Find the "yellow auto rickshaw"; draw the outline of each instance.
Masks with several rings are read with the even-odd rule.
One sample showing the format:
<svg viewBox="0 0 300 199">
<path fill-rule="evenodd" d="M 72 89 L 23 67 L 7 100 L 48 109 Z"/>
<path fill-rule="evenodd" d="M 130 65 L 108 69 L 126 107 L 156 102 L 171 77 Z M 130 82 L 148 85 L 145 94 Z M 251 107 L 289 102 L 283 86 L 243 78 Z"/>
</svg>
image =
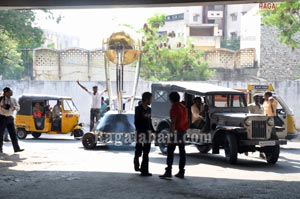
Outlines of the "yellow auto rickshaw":
<svg viewBox="0 0 300 199">
<path fill-rule="evenodd" d="M 84 133 L 82 129 L 82 124 L 78 123 L 80 115 L 71 97 L 56 96 L 44 95 L 22 95 L 19 99 L 20 109 L 17 113 L 15 121 L 17 130 L 17 135 L 19 139 L 25 139 L 28 134 L 32 134 L 33 138 L 39 138 L 42 133 L 53 134 L 66 134 L 70 133 L 76 138 L 82 137 Z"/>
</svg>

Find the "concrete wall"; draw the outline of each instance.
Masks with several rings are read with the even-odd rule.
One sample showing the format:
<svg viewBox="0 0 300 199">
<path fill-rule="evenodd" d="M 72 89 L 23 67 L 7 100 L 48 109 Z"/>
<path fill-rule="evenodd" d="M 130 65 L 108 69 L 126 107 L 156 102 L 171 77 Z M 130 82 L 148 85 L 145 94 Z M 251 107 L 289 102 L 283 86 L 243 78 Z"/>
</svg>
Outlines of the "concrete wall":
<svg viewBox="0 0 300 199">
<path fill-rule="evenodd" d="M 263 25 L 261 27 L 261 52 L 260 57 L 261 55 L 260 70 L 258 76 L 266 79 L 270 81 L 274 81 L 291 80 L 300 79 L 300 48 L 293 50 L 289 47 L 281 43 L 280 42 L 277 37 L 278 31 L 273 28 Z"/>
<path fill-rule="evenodd" d="M 12 88 L 14 92 L 14 96 L 17 97 L 24 93 L 37 94 L 45 94 L 60 95 L 69 96 L 73 97 L 73 99 L 81 115 L 80 121 L 88 124 L 89 120 L 89 112 L 91 100 L 90 96 L 83 90 L 73 81 L 0 81 L 0 85 L 1 91 L 6 85 Z M 233 88 L 237 88 L 246 89 L 249 83 L 256 84 L 267 84 L 272 83 L 275 88 L 276 92 L 284 99 L 287 104 L 295 113 L 296 125 L 299 130 L 300 126 L 300 107 L 299 103 L 300 95 L 300 81 L 291 81 L 269 82 L 258 81 L 248 82 L 224 81 L 207 81 L 209 83 L 226 87 Z M 137 92 L 137 96 L 141 96 L 142 93 L 146 91 L 150 91 L 151 82 L 140 81 Z M 87 88 L 91 88 L 94 85 L 98 85 L 100 91 L 105 88 L 105 82 L 82 82 Z M 131 95 L 133 82 L 124 82 L 125 95 Z M 116 83 L 112 82 L 112 89 L 115 90 L 115 84 Z"/>
<path fill-rule="evenodd" d="M 80 121 L 89 124 L 89 114 L 91 102 L 91 98 L 89 94 L 79 87 L 75 81 L 12 81 L 6 80 L 8 81 L 0 81 L 0 92 L 5 86 L 11 87 L 14 92 L 14 97 L 17 98 L 23 94 L 46 94 L 50 95 L 71 96 L 77 107 L 81 115 Z M 92 82 L 82 81 L 81 83 L 89 89 L 92 89 L 92 86 L 97 85 L 99 90 L 100 91 L 104 90 L 106 86 L 104 81 L 98 82 L 94 81 Z M 140 82 L 138 89 L 137 96 L 141 96 L 142 92 L 149 91 L 150 83 L 146 82 Z M 133 82 L 131 81 L 129 82 L 124 82 L 125 96 L 132 96 L 132 90 Z M 113 96 L 116 96 L 115 92 L 115 82 L 112 82 Z M 105 93 L 104 97 L 106 98 L 107 96 Z"/>
<path fill-rule="evenodd" d="M 105 81 L 104 55 L 101 49 L 88 50 L 79 48 L 75 48 L 60 50 L 48 49 L 40 48 L 34 50 L 33 63 L 33 76 L 34 80 L 41 81 L 46 80 L 57 81 L 55 80 L 72 81 L 80 80 L 83 81 Z M 125 74 L 124 79 L 125 81 L 134 79 L 135 73 L 135 66 L 131 64 L 124 66 L 124 72 Z M 115 64 L 109 63 L 110 71 L 110 78 L 112 81 L 116 81 L 116 69 Z"/>
</svg>

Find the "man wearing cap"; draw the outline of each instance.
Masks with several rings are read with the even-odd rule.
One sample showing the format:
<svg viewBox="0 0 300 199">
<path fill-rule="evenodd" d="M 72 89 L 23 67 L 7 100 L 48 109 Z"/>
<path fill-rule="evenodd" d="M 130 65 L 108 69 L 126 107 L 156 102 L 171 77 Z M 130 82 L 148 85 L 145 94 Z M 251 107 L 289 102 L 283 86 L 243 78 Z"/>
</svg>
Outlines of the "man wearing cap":
<svg viewBox="0 0 300 199">
<path fill-rule="evenodd" d="M 1 96 L 0 101 L 0 153 L 3 153 L 2 147 L 3 145 L 3 134 L 6 127 L 10 135 L 11 140 L 14 150 L 14 152 L 20 152 L 24 150 L 25 149 L 20 149 L 17 138 L 13 115 L 14 111 L 19 111 L 20 107 L 16 99 L 11 97 L 13 94 L 12 90 L 8 87 L 3 88 L 3 96 Z"/>
<path fill-rule="evenodd" d="M 93 86 L 93 91 L 88 90 L 88 89 L 81 84 L 79 83 L 81 82 L 77 81 L 78 85 L 83 89 L 89 93 L 92 97 L 92 101 L 90 113 L 90 131 L 92 131 L 94 127 L 94 123 L 96 118 L 96 122 L 100 119 L 100 115 L 101 101 L 102 95 L 108 90 L 106 89 L 100 93 L 98 92 L 98 88 L 97 86 Z"/>
<path fill-rule="evenodd" d="M 264 112 L 262 105 L 260 103 L 260 96 L 256 94 L 255 96 L 254 94 L 253 100 L 254 98 L 254 102 L 248 105 L 248 109 L 249 113 L 258 114 L 263 114 Z"/>
</svg>

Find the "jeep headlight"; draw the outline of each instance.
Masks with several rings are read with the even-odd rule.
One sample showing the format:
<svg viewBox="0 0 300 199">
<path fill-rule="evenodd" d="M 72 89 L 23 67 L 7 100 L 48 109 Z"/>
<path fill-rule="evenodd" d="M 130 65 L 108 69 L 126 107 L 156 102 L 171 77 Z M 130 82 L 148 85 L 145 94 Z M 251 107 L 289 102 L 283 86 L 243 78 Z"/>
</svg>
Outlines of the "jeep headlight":
<svg viewBox="0 0 300 199">
<path fill-rule="evenodd" d="M 246 126 L 250 126 L 252 122 L 253 121 L 249 118 L 246 118 L 244 122 Z"/>
<path fill-rule="evenodd" d="M 274 126 L 274 119 L 272 118 L 268 118 L 267 120 L 267 124 L 270 126 Z"/>
</svg>

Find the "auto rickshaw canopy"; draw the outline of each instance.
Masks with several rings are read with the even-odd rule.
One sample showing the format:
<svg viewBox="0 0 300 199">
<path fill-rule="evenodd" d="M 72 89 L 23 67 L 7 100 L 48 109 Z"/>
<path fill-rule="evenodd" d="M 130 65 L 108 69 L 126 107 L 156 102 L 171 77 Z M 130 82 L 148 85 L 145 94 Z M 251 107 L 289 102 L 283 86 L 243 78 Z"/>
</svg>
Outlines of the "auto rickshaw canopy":
<svg viewBox="0 0 300 199">
<path fill-rule="evenodd" d="M 17 114 L 20 115 L 32 115 L 32 103 L 35 102 L 43 102 L 51 100 L 72 100 L 72 98 L 67 96 L 46 95 L 31 94 L 23 94 L 23 95 L 19 97 L 19 101 L 20 109 Z"/>
</svg>

